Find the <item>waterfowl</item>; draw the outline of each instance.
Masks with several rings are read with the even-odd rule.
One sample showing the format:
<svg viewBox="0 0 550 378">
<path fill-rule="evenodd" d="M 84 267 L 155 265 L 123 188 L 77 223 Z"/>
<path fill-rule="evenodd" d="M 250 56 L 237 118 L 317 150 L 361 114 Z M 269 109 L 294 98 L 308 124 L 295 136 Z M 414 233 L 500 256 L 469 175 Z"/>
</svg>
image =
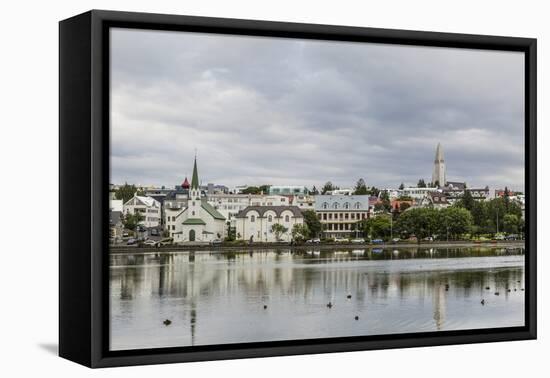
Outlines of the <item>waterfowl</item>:
<svg viewBox="0 0 550 378">
<path fill-rule="evenodd" d="M 493 294 L 498 296 L 499 294 L 499 292 L 496 292 Z"/>
<path fill-rule="evenodd" d="M 483 298 L 480 303 L 483 305 L 485 304 L 485 300 Z"/>
<path fill-rule="evenodd" d="M 328 308 L 332 308 L 332 306 L 333 306 L 331 302 L 330 302 L 326 305 Z"/>
<path fill-rule="evenodd" d="M 360 319 L 359 318 L 358 316 L 355 316 L 355 319 L 356 321 Z"/>
<path fill-rule="evenodd" d="M 348 299 L 351 299 L 352 297 L 351 293 L 350 295 L 349 293 L 347 296 Z"/>
<path fill-rule="evenodd" d="M 264 305 L 263 308 L 266 309 L 267 309 L 267 305 Z"/>
<path fill-rule="evenodd" d="M 163 321 L 163 324 L 166 326 L 170 325 L 172 323 L 171 320 L 167 319 Z"/>
</svg>

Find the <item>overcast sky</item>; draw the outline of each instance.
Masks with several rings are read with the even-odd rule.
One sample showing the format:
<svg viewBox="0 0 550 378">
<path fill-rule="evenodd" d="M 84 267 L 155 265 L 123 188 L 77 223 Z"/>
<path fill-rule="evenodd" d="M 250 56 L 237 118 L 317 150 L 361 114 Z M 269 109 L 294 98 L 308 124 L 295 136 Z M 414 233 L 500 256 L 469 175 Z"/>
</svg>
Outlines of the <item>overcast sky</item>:
<svg viewBox="0 0 550 378">
<path fill-rule="evenodd" d="M 111 33 L 111 182 L 174 186 L 192 175 L 193 154 L 197 151 L 200 180 L 229 186 L 262 184 L 320 186 L 329 180 L 341 187 L 352 187 L 359 178 L 376 187 L 397 187 L 401 183 L 415 185 L 419 178 L 431 181 L 436 144 L 441 141 L 444 150 L 449 181 L 465 181 L 471 186 L 509 187 L 520 190 L 524 189 L 524 80 L 523 53 L 389 45 L 233 36 L 192 33 L 113 29 Z"/>
</svg>

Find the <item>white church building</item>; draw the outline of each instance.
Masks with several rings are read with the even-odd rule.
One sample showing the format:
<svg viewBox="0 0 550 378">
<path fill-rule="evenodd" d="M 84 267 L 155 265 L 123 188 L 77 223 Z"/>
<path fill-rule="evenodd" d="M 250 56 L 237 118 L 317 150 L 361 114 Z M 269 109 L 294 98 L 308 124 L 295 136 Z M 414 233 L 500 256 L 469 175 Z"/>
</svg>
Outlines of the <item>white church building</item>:
<svg viewBox="0 0 550 378">
<path fill-rule="evenodd" d="M 192 179 L 188 195 L 187 205 L 181 209 L 173 210 L 166 209 L 167 226 L 170 237 L 173 237 L 174 243 L 197 242 L 210 242 L 217 239 L 223 239 L 226 235 L 226 218 L 210 205 L 205 198 L 201 198 L 201 193 L 198 176 L 197 162 L 195 157 Z"/>
</svg>

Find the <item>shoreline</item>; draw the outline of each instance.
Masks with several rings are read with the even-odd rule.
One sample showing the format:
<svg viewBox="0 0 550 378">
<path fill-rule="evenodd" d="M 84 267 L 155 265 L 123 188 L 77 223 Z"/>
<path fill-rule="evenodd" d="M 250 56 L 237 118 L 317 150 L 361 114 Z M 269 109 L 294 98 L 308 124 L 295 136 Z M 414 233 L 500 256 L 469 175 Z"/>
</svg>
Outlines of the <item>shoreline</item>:
<svg viewBox="0 0 550 378">
<path fill-rule="evenodd" d="M 130 254 L 143 254 L 156 253 L 160 254 L 169 253 L 187 252 L 202 253 L 226 253 L 242 251 L 247 253 L 251 250 L 272 250 L 270 249 L 309 250 L 346 249 L 352 250 L 356 249 L 421 248 L 451 248 L 455 247 L 459 248 L 470 247 L 500 248 L 504 247 L 517 248 L 525 247 L 525 240 L 519 241 L 501 241 L 476 243 L 472 242 L 436 242 L 372 244 L 333 243 L 329 244 L 304 244 L 294 245 L 279 243 L 266 243 L 235 245 L 222 245 L 215 246 L 208 244 L 185 245 L 175 246 L 151 247 L 109 246 L 109 255 Z"/>
</svg>

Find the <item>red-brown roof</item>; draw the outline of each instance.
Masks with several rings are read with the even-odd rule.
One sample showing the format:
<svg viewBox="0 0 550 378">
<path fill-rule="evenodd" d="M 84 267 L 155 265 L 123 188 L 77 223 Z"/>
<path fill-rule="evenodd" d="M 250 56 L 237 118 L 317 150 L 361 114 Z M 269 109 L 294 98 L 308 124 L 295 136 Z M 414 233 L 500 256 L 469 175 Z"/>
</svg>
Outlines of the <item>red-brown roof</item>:
<svg viewBox="0 0 550 378">
<path fill-rule="evenodd" d="M 181 188 L 188 189 L 189 189 L 190 185 L 187 179 L 187 176 L 181 186 L 183 187 Z"/>
</svg>

